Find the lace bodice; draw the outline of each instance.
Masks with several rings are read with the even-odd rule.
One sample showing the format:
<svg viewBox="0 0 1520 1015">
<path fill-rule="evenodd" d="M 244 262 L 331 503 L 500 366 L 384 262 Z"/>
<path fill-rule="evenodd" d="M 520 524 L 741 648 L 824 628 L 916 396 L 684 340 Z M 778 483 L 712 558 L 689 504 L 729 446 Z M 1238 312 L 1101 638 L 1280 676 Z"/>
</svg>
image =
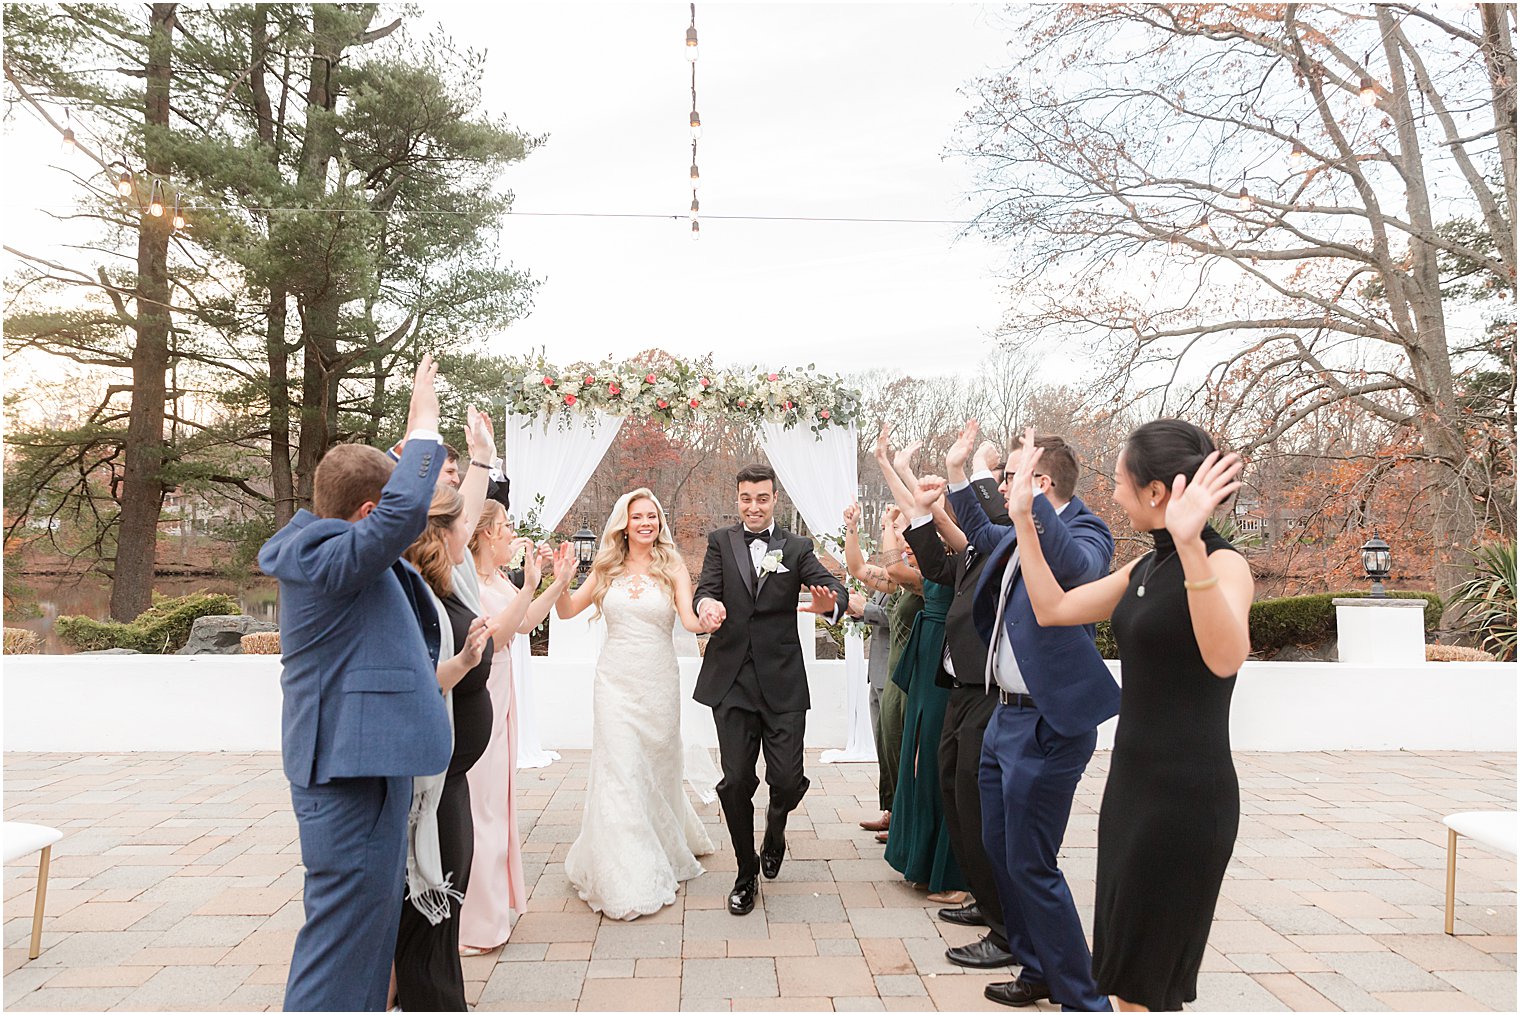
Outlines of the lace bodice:
<svg viewBox="0 0 1520 1015">
<path fill-rule="evenodd" d="M 619 651 L 674 653 L 672 634 L 676 616 L 674 601 L 662 583 L 649 576 L 624 574 L 614 578 L 603 600 L 602 610 L 607 626 L 607 645 Z"/>
</svg>

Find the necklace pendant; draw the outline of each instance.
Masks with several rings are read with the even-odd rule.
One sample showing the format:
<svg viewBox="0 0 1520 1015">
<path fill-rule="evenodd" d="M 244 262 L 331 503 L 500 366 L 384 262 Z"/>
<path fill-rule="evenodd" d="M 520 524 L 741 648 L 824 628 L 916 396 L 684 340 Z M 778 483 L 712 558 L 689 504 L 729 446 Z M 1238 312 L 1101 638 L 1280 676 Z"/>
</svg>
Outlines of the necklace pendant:
<svg viewBox="0 0 1520 1015">
<path fill-rule="evenodd" d="M 1142 584 L 1137 587 L 1136 594 L 1138 598 L 1143 598 L 1145 595 L 1145 586 Z"/>
</svg>

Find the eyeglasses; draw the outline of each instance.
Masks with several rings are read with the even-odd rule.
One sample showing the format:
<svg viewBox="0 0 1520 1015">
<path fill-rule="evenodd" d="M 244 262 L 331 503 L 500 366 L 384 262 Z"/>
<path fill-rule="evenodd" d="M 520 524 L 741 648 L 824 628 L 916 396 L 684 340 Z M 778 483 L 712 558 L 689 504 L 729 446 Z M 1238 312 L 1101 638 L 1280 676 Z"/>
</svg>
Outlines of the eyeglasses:
<svg viewBox="0 0 1520 1015">
<path fill-rule="evenodd" d="M 1004 471 L 1002 478 L 1003 482 L 1011 481 L 1016 476 L 1016 472 L 1012 471 Z M 1047 474 L 1035 473 L 1032 478 L 1049 478 Z"/>
</svg>

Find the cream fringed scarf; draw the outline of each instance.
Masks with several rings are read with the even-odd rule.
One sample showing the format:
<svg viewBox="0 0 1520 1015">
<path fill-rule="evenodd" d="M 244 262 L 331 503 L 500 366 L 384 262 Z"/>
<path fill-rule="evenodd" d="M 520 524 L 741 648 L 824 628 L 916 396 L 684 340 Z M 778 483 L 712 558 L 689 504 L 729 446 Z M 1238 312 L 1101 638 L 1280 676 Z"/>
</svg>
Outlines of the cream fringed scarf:
<svg viewBox="0 0 1520 1015">
<path fill-rule="evenodd" d="M 446 769 L 437 775 L 414 777 L 412 799 L 408 817 L 407 900 L 434 925 L 447 918 L 451 908 L 450 899 L 462 902 L 464 896 L 451 886 L 452 874 L 443 871 L 438 829 L 437 812 L 447 774 Z M 430 588 L 429 593 L 439 617 L 440 634 L 439 661 L 445 661 L 455 654 L 451 622 L 443 603 Z M 444 700 L 452 735 L 454 719 L 451 692 L 444 692 Z"/>
</svg>

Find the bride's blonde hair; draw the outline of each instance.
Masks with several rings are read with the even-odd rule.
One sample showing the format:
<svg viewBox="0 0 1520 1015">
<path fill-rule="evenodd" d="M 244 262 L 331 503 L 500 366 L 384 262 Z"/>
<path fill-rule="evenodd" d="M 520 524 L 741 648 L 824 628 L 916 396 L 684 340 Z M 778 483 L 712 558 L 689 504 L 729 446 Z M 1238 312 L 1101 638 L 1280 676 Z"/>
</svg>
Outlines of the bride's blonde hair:
<svg viewBox="0 0 1520 1015">
<path fill-rule="evenodd" d="M 627 535 L 631 505 L 636 501 L 647 500 L 654 504 L 658 517 L 658 530 L 652 549 L 652 575 L 674 599 L 678 572 L 686 566 L 674 542 L 663 507 L 649 488 L 638 488 L 621 496 L 614 506 L 604 529 L 591 567 L 592 599 L 596 617 L 600 617 L 603 600 L 614 579 L 625 573 L 629 546 Z"/>
</svg>

